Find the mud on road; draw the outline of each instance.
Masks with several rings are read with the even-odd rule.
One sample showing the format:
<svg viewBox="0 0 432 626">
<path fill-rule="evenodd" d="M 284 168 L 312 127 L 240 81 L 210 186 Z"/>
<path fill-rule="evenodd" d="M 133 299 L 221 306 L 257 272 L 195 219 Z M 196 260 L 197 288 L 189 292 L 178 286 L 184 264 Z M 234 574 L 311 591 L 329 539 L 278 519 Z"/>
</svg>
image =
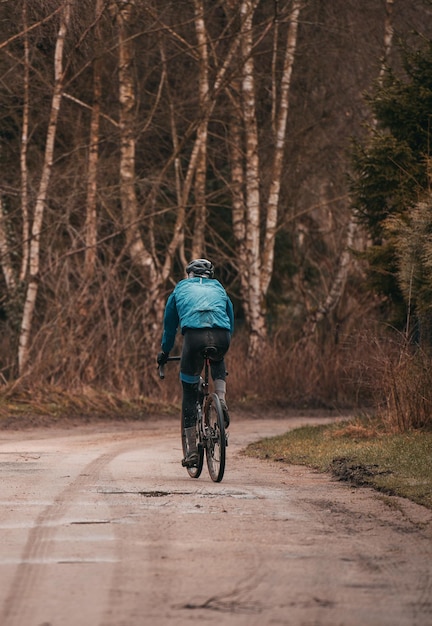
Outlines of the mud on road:
<svg viewBox="0 0 432 626">
<path fill-rule="evenodd" d="M 124 424 L 108 423 L 76 427 L 0 432 L 1 499 L 0 520 L 0 624 L 4 626 L 140 626 L 145 624 L 182 626 L 188 624 L 327 626 L 424 626 L 432 624 L 432 512 L 398 498 L 384 497 L 368 489 L 356 489 L 304 468 L 246 458 L 241 452 L 248 443 L 318 419 L 294 418 L 261 420 L 233 419 L 224 482 L 213 484 L 204 468 L 201 478 L 193 481 L 180 465 L 181 447 L 176 419 Z"/>
</svg>

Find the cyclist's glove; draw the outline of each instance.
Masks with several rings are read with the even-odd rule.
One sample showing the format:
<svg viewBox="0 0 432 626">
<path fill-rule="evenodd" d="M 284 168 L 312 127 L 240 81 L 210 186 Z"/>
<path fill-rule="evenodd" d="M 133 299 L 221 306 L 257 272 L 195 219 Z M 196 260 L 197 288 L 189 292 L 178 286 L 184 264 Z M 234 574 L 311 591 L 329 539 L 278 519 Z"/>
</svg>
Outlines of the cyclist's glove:
<svg viewBox="0 0 432 626">
<path fill-rule="evenodd" d="M 160 367 L 161 366 L 167 363 L 169 355 L 169 353 L 166 353 L 162 351 L 162 352 L 159 353 L 157 357 L 157 363 Z"/>
</svg>

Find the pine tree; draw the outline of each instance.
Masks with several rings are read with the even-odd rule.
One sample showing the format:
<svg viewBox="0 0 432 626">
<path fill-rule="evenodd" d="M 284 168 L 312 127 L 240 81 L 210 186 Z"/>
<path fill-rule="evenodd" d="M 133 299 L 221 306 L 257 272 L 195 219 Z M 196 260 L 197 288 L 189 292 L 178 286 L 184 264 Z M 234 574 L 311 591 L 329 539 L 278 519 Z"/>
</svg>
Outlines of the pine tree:
<svg viewBox="0 0 432 626">
<path fill-rule="evenodd" d="M 351 184 L 354 210 L 369 234 L 371 243 L 365 255 L 369 266 L 369 278 L 372 288 L 385 297 L 392 306 L 393 322 L 406 323 L 408 311 L 414 310 L 424 315 L 432 307 L 431 282 L 425 289 L 424 282 L 430 281 L 431 277 L 424 265 L 427 255 L 423 252 L 416 253 L 419 227 L 423 232 L 431 231 L 432 223 L 430 192 L 430 150 L 432 111 L 432 41 L 420 50 L 403 50 L 404 76 L 400 77 L 390 70 L 386 72 L 385 78 L 368 99 L 377 123 L 367 144 L 357 143 L 353 149 L 353 173 Z M 413 271 L 417 274 L 411 279 L 406 279 Z"/>
</svg>

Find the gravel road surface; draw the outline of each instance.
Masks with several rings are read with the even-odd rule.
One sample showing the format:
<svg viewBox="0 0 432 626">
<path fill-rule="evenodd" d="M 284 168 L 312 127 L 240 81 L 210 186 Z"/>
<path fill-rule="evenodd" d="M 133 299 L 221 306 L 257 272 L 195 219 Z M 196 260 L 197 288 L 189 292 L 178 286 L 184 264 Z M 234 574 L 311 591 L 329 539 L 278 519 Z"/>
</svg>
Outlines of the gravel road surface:
<svg viewBox="0 0 432 626">
<path fill-rule="evenodd" d="M 356 489 L 304 468 L 245 458 L 240 452 L 250 441 L 284 432 L 312 420 L 306 418 L 234 420 L 231 429 L 226 471 L 223 483 L 212 483 L 205 468 L 199 480 L 190 479 L 180 464 L 181 450 L 178 423 L 172 419 L 117 424 L 113 423 L 0 432 L 0 536 L 0 626 L 119 626 L 211 624 L 241 626 L 281 624 L 295 626 L 431 626 L 432 622 L 432 512 L 401 499 L 382 496 L 368 489 Z"/>
</svg>

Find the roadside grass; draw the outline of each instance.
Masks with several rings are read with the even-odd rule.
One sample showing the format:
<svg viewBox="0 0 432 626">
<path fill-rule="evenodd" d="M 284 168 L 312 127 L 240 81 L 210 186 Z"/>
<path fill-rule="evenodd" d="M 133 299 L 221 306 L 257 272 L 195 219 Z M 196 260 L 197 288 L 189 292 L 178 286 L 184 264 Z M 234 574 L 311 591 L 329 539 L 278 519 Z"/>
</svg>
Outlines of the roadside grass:
<svg viewBox="0 0 432 626">
<path fill-rule="evenodd" d="M 338 479 L 356 486 L 368 486 L 386 494 L 405 497 L 432 510 L 432 430 L 418 430 L 402 433 L 386 433 L 378 421 L 375 425 L 372 420 L 359 418 L 351 421 L 319 426 L 308 426 L 293 430 L 281 436 L 266 439 L 249 445 L 245 452 L 249 456 L 298 465 L 305 465 L 321 472 L 329 472 Z"/>
</svg>

